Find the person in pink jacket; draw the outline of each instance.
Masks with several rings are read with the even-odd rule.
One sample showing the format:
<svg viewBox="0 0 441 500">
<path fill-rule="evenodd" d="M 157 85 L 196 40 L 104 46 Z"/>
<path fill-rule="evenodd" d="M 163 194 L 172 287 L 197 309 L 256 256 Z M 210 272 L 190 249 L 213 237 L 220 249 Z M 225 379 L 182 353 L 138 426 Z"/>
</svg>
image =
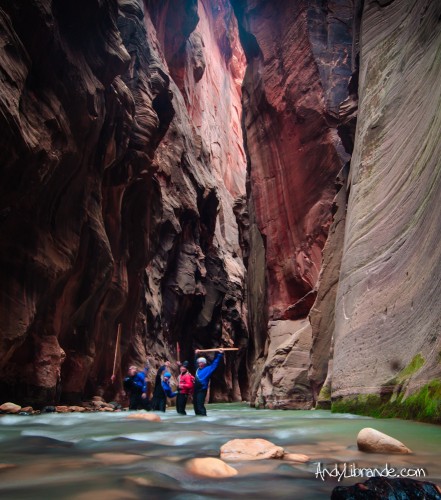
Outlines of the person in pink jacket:
<svg viewBox="0 0 441 500">
<path fill-rule="evenodd" d="M 184 361 L 180 366 L 180 374 L 178 377 L 178 392 L 176 402 L 176 409 L 178 414 L 182 415 L 186 415 L 186 404 L 189 396 L 193 393 L 195 377 L 188 371 L 188 361 Z"/>
</svg>

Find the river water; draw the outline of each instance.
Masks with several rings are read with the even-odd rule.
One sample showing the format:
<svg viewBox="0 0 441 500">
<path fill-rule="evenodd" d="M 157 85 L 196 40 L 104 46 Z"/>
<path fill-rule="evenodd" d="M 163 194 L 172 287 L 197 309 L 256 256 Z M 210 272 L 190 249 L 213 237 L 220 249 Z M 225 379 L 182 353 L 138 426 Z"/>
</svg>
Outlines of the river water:
<svg viewBox="0 0 441 500">
<path fill-rule="evenodd" d="M 0 498 L 18 500 L 22 499 L 117 500 L 143 499 L 180 500 L 227 499 L 327 499 L 336 485 L 348 485 L 359 482 L 361 478 L 323 478 L 317 473 L 326 469 L 331 472 L 336 463 L 342 472 L 346 463 L 347 477 L 355 472 L 355 467 L 384 470 L 386 464 L 399 470 L 405 468 L 408 474 L 441 484 L 441 427 L 396 419 L 380 420 L 345 414 L 332 414 L 327 411 L 284 411 L 256 410 L 241 404 L 207 405 L 208 417 L 180 416 L 170 408 L 159 422 L 127 419 L 129 412 L 97 413 L 45 414 L 37 416 L 0 415 Z M 188 459 L 196 457 L 218 457 L 221 445 L 234 438 L 263 438 L 283 447 L 287 452 L 307 454 L 311 459 L 308 463 L 298 464 L 281 460 L 272 460 L 231 463 L 240 472 L 236 477 L 225 479 L 205 479 L 190 475 L 184 467 Z M 357 451 L 356 436 L 363 427 L 373 427 L 404 442 L 414 452 L 407 456 L 368 454 Z"/>
</svg>

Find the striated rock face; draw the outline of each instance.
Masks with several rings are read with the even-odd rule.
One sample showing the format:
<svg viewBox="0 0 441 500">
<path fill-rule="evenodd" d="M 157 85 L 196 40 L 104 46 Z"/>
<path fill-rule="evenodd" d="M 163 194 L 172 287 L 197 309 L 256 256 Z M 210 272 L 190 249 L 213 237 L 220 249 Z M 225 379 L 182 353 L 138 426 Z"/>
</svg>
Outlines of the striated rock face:
<svg viewBox="0 0 441 500">
<path fill-rule="evenodd" d="M 340 106 L 349 96 L 348 85 L 353 67 L 352 54 L 353 2 L 298 2 L 233 2 L 239 20 L 241 38 L 248 60 L 243 96 L 245 141 L 249 159 L 249 256 L 248 260 L 249 326 L 253 344 L 249 352 L 250 362 L 257 367 L 252 381 L 252 397 L 261 396 L 260 404 L 275 407 L 310 407 L 313 399 L 307 375 L 312 342 L 310 329 L 302 335 L 299 343 L 297 321 L 304 321 L 315 301 L 324 245 L 326 241 L 332 217 L 331 208 L 336 191 L 335 184 L 337 175 L 348 157 L 336 129 L 341 123 Z M 280 368 L 280 344 L 285 358 L 297 359 L 283 368 L 284 377 L 275 374 Z M 303 395 L 298 399 L 291 394 L 294 385 Z"/>
<path fill-rule="evenodd" d="M 52 400 L 60 386 L 62 362 L 67 358 L 78 387 L 84 387 L 94 359 L 96 343 L 95 325 L 104 297 L 112 282 L 113 259 L 102 216 L 101 180 L 107 167 L 128 144 L 128 131 L 133 121 L 133 99 L 118 75 L 127 69 L 130 57 L 122 44 L 116 25 L 117 7 L 115 2 L 80 2 L 76 8 L 61 8 L 61 2 L 28 2 L 26 9 L 20 9 L 15 2 L 2 2 L 1 17 L 2 28 L 1 65 L 3 74 L 1 97 L 1 227 L 0 258 L 1 262 L 0 377 L 2 390 L 20 400 Z M 106 136 L 119 135 L 119 144 L 107 147 Z M 113 121 L 116 112 L 122 114 L 118 124 Z"/>
<path fill-rule="evenodd" d="M 266 357 L 256 395 L 256 406 L 261 407 L 289 409 L 309 409 L 311 405 L 311 392 L 308 377 L 308 370 L 310 362 L 310 353 L 312 341 L 311 325 L 307 319 L 300 320 L 270 321 L 268 333 L 270 340 Z"/>
<path fill-rule="evenodd" d="M 423 1 L 419 2 L 365 2 L 362 20 L 360 74 L 360 111 L 350 178 L 350 191 L 344 248 L 336 311 L 334 362 L 332 378 L 332 397 L 335 409 L 386 414 L 439 421 L 439 405 L 428 402 L 439 400 L 441 308 L 440 284 L 441 280 L 440 210 L 441 184 L 441 86 L 441 61 L 439 56 L 441 48 L 440 2 Z"/>
<path fill-rule="evenodd" d="M 337 179 L 341 183 L 341 187 L 334 200 L 333 214 L 333 220 L 329 230 L 328 239 L 323 250 L 323 256 L 322 267 L 317 286 L 318 291 L 316 299 L 309 315 L 312 333 L 310 357 L 310 364 L 308 374 L 314 402 L 317 408 L 329 409 L 331 406 L 332 360 L 333 353 L 334 315 L 335 304 L 339 277 L 345 226 L 347 195 L 346 183 L 347 169 L 343 168 Z"/>
<path fill-rule="evenodd" d="M 244 268 L 241 261 L 237 225 L 233 210 L 234 198 L 244 194 L 245 163 L 240 124 L 240 85 L 245 65 L 231 8 L 227 2 L 104 0 L 84 0 L 68 5 L 60 1 L 29 1 L 24 9 L 6 0 L 0 10 L 1 27 L 0 62 L 2 73 L 0 100 L 1 114 L 0 279 L 2 284 L 0 307 L 0 384 L 2 397 L 35 403 L 77 399 L 98 392 L 112 398 L 121 385 L 108 383 L 113 369 L 117 324 L 122 323 L 121 344 L 116 362 L 118 376 L 127 365 L 176 355 L 176 341 L 181 342 L 181 357 L 191 358 L 195 346 L 211 347 L 220 343 L 246 345 L 247 337 L 243 299 Z M 214 381 L 212 398 L 241 398 L 248 385 L 240 356 L 230 362 Z M 244 374 L 242 386 L 238 381 L 238 371 Z"/>
</svg>

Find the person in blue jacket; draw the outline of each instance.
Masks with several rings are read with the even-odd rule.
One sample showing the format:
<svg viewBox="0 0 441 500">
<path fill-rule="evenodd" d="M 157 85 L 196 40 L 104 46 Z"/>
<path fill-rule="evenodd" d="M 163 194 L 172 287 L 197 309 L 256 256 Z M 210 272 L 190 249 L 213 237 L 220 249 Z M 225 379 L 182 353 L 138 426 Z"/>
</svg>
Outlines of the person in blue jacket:
<svg viewBox="0 0 441 500">
<path fill-rule="evenodd" d="M 137 366 L 130 366 L 128 370 L 128 376 L 124 379 L 123 384 L 124 389 L 129 397 L 129 409 L 132 410 L 143 409 L 150 410 L 150 403 L 148 399 L 148 392 L 147 372 L 149 368 L 147 363 L 142 371 L 138 371 Z"/>
<path fill-rule="evenodd" d="M 154 392 L 152 400 L 152 409 L 163 412 L 167 411 L 166 410 L 166 405 L 167 397 L 172 398 L 176 396 L 178 392 L 173 392 L 170 385 L 171 372 L 166 371 L 170 366 L 170 362 L 168 361 L 159 368 L 156 376 Z"/>
<path fill-rule="evenodd" d="M 176 397 L 177 393 L 172 391 L 170 384 L 171 373 L 169 372 L 165 372 L 163 376 L 162 383 L 162 388 L 164 393 L 166 397 L 172 398 Z"/>
<path fill-rule="evenodd" d="M 197 358 L 196 363 L 198 367 L 195 376 L 195 380 L 193 400 L 194 411 L 196 415 L 207 416 L 205 405 L 204 405 L 211 376 L 218 366 L 223 356 L 223 349 L 219 349 L 218 353 L 212 363 L 208 366 L 206 358 L 202 357 Z M 200 351 L 196 348 L 195 352 L 196 356 Z"/>
</svg>

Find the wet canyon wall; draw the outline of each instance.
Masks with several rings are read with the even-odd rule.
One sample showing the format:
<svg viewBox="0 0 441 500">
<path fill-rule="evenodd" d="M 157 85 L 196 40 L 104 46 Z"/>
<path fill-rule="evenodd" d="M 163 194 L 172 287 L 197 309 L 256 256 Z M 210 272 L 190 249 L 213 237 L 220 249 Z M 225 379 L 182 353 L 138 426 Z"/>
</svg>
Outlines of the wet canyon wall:
<svg viewBox="0 0 441 500">
<path fill-rule="evenodd" d="M 436 2 L 336 0 L 257 1 L 247 0 L 135 0 L 29 1 L 24 8 L 11 0 L 0 0 L 1 43 L 0 282 L 0 398 L 33 404 L 77 400 L 99 393 L 110 399 L 118 395 L 122 369 L 148 360 L 154 369 L 164 358 L 177 359 L 176 342 L 181 344 L 181 358 L 191 358 L 193 348 L 233 344 L 242 348 L 214 376 L 211 395 L 212 400 L 248 400 L 257 407 L 283 408 L 327 407 L 377 415 L 397 415 L 434 421 L 441 410 L 433 401 L 441 399 L 440 382 L 439 248 L 440 144 L 440 80 L 441 12 Z M 111 384 L 118 323 L 122 326 L 121 344 L 116 357 L 117 383 Z"/>
<path fill-rule="evenodd" d="M 332 397 L 334 409 L 387 416 L 393 415 L 441 423 L 441 313 L 441 245 L 440 228 L 441 204 L 441 3 L 428 1 L 414 2 L 394 1 L 390 2 L 365 2 L 360 37 L 359 117 L 354 151 L 351 163 L 350 188 L 341 272 L 336 305 L 334 357 L 332 375 Z"/>
<path fill-rule="evenodd" d="M 245 195 L 245 159 L 240 121 L 240 90 L 245 63 L 232 10 L 227 1 L 84 0 L 79 2 L 39 1 L 20 2 L 1 0 L 1 41 L 1 213 L 0 387 L 2 398 L 36 405 L 60 401 L 77 401 L 97 393 L 113 399 L 120 388 L 121 370 L 134 363 L 142 366 L 147 358 L 153 368 L 166 358 L 177 359 L 176 343 L 180 341 L 182 358 L 192 358 L 193 348 L 234 344 L 245 347 L 248 338 L 244 299 L 244 272 L 233 205 Z M 241 354 L 228 363 L 214 381 L 212 396 L 225 400 L 247 397 L 247 374 Z M 122 333 L 116 360 L 117 382 L 113 386 L 109 380 L 113 370 L 118 323 Z"/>
<path fill-rule="evenodd" d="M 249 161 L 250 252 L 248 269 L 249 327 L 254 350 L 250 350 L 256 369 L 251 380 L 252 396 L 257 406 L 292 408 L 331 407 L 336 411 L 347 411 L 378 416 L 394 416 L 439 422 L 441 389 L 439 289 L 441 276 L 439 224 L 440 174 L 440 6 L 433 2 L 307 2 L 303 3 L 234 2 L 249 63 L 244 82 L 244 132 Z"/>
<path fill-rule="evenodd" d="M 250 342 L 248 357 L 255 369 L 251 381 L 251 397 L 257 406 L 276 408 L 312 408 L 327 375 L 333 329 L 334 303 L 339 270 L 346 203 L 345 186 L 345 172 L 352 148 L 357 101 L 355 80 L 357 71 L 355 36 L 357 32 L 358 6 L 351 1 L 329 2 L 248 2 L 234 1 L 234 5 L 239 24 L 241 38 L 248 62 L 243 88 L 243 124 L 248 160 L 249 233 L 248 280 L 248 299 Z M 322 268 L 323 250 L 327 241 L 327 272 L 319 279 Z M 339 219 L 333 221 L 333 212 L 337 212 Z"/>
</svg>

